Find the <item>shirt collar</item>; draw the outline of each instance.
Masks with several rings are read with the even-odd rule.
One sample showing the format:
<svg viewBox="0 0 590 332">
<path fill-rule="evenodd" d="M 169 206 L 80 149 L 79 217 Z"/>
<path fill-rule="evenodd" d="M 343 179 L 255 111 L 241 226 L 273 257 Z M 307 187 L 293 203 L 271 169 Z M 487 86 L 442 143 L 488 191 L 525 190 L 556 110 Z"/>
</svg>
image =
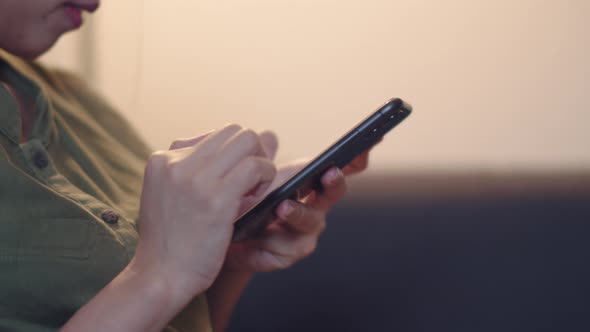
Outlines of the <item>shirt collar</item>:
<svg viewBox="0 0 590 332">
<path fill-rule="evenodd" d="M 15 88 L 22 92 L 34 102 L 35 118 L 30 138 L 28 139 L 39 139 L 46 147 L 50 142 L 53 126 L 53 111 L 46 98 L 47 94 L 45 91 L 42 77 L 37 73 L 31 64 L 21 59 L 0 50 L 0 70 L 6 77 L 10 79 Z M 0 133 L 3 134 L 16 144 L 20 143 L 21 122 L 19 110 L 19 106 L 12 92 L 5 85 L 0 85 Z"/>
</svg>

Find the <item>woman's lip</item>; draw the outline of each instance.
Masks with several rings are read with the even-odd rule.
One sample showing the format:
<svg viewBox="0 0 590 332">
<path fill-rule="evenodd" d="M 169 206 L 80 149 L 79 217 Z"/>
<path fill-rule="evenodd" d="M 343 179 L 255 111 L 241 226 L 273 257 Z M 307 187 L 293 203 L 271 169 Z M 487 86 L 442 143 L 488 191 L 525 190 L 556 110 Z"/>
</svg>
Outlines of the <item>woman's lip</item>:
<svg viewBox="0 0 590 332">
<path fill-rule="evenodd" d="M 91 4 L 76 4 L 76 6 L 90 13 L 92 13 L 98 9 L 99 5 L 99 3 L 95 3 Z"/>
<path fill-rule="evenodd" d="M 83 23 L 82 11 L 86 11 L 91 13 L 97 10 L 99 6 L 99 1 L 93 1 L 90 3 L 82 3 L 83 0 L 78 1 L 70 1 L 66 2 L 63 6 L 66 14 L 75 28 L 79 28 Z"/>
<path fill-rule="evenodd" d="M 74 6 L 67 4 L 64 7 L 65 12 L 68 17 L 74 26 L 75 28 L 79 28 L 82 25 L 83 21 L 81 9 L 78 8 Z"/>
<path fill-rule="evenodd" d="M 97 10 L 99 6 L 99 2 L 98 1 L 90 3 L 83 3 L 79 1 L 69 1 L 65 3 L 65 6 L 69 6 L 81 9 L 90 13 L 91 13 Z"/>
</svg>

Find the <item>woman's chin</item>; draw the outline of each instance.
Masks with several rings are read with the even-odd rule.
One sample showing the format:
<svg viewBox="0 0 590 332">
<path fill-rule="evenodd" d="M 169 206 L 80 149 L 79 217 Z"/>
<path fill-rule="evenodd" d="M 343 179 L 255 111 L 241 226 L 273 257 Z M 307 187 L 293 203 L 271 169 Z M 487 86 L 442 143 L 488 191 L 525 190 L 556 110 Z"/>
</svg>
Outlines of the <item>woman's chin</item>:
<svg viewBox="0 0 590 332">
<path fill-rule="evenodd" d="M 45 39 L 39 39 L 27 41 L 20 43 L 11 48 L 5 48 L 6 51 L 25 60 L 32 61 L 36 59 L 45 53 L 54 46 L 58 38 L 47 38 Z"/>
</svg>

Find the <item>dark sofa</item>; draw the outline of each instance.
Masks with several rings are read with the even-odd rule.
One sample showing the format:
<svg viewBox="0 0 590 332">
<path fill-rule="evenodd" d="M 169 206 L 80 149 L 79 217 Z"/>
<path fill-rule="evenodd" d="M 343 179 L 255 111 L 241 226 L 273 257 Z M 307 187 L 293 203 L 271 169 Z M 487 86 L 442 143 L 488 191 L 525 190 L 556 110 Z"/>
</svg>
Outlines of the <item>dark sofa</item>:
<svg viewBox="0 0 590 332">
<path fill-rule="evenodd" d="M 257 276 L 245 292 L 235 311 L 229 331 L 341 331 L 590 331 L 590 173 L 480 173 L 465 174 L 400 174 L 389 176 L 359 177 L 350 182 L 349 194 L 328 217 L 329 225 L 314 255 L 288 270 Z"/>
</svg>

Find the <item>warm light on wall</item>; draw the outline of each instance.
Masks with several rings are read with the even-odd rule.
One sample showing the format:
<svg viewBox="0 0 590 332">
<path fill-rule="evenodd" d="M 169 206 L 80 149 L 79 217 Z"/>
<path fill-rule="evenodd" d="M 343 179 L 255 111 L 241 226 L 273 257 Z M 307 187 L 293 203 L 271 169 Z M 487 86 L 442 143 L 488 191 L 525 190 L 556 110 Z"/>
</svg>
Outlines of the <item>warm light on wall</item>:
<svg viewBox="0 0 590 332">
<path fill-rule="evenodd" d="M 235 122 L 256 128 L 269 128 L 277 131 L 282 141 L 281 160 L 314 154 L 391 96 L 403 97 L 414 104 L 415 114 L 388 138 L 375 153 L 374 169 L 412 168 L 565 169 L 590 168 L 590 51 L 587 32 L 590 28 L 590 2 L 584 0 L 543 3 L 535 0 L 474 2 L 466 0 L 441 1 L 270 1 L 149 1 L 105 1 L 96 20 L 97 84 L 132 121 L 154 147 L 165 149 L 173 138 L 195 135 L 228 122 Z"/>
</svg>

